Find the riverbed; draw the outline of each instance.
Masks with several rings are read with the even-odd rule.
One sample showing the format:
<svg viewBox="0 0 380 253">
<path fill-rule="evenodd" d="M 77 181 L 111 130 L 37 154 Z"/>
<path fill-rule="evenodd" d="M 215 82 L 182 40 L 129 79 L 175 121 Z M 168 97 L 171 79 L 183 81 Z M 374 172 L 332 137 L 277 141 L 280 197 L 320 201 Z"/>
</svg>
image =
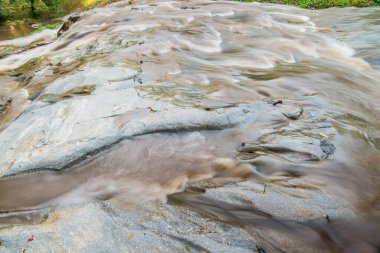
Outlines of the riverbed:
<svg viewBox="0 0 380 253">
<path fill-rule="evenodd" d="M 196 0 L 192 1 L 149 1 L 119 2 L 82 13 L 79 19 L 58 37 L 55 29 L 0 43 L 0 248 L 3 252 L 377 252 L 380 247 L 379 187 L 380 155 L 380 8 L 333 8 L 325 10 L 307 10 L 275 4 Z"/>
</svg>

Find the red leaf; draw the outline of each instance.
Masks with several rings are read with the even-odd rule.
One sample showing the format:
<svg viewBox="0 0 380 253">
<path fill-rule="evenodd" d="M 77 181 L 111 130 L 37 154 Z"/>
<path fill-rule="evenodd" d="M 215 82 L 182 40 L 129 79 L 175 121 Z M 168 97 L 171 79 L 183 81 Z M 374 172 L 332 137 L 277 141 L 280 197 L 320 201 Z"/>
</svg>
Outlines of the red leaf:
<svg viewBox="0 0 380 253">
<path fill-rule="evenodd" d="M 27 241 L 28 243 L 33 241 L 34 240 L 34 236 L 32 235 L 31 237 L 27 239 Z"/>
</svg>

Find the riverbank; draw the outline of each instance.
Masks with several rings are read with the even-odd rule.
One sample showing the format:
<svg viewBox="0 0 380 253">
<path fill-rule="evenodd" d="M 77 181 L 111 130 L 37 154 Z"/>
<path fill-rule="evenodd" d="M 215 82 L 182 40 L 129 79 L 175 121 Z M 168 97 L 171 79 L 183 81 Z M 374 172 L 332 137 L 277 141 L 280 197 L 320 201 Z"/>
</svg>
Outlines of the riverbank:
<svg viewBox="0 0 380 253">
<path fill-rule="evenodd" d="M 19 20 L 30 20 L 54 18 L 59 17 L 76 9 L 88 10 L 97 6 L 103 6 L 116 0 L 82 0 L 78 1 L 70 0 L 59 0 L 55 1 L 47 0 L 36 0 L 32 9 L 30 1 L 23 1 L 18 0 L 10 2 L 6 1 L 0 1 L 0 22 Z M 380 0 L 305 0 L 237 0 L 244 2 L 265 2 L 298 6 L 302 8 L 319 9 L 333 7 L 347 7 L 352 6 L 359 7 L 380 6 Z M 134 1 L 128 1 L 132 3 Z"/>
<path fill-rule="evenodd" d="M 59 0 L 55 1 L 45 0 L 37 0 L 34 5 L 33 12 L 29 1 L 24 1 L 16 0 L 11 3 L 6 1 L 0 1 L 0 41 L 3 40 L 12 39 L 26 36 L 31 34 L 40 32 L 46 29 L 57 29 L 62 23 L 62 18 L 63 16 L 76 11 L 83 11 L 103 6 L 116 1 L 114 0 L 82 0 L 78 1 L 70 0 Z"/>
<path fill-rule="evenodd" d="M 60 17 L 76 10 L 87 10 L 99 6 L 103 6 L 112 2 L 115 2 L 115 0 L 81 0 L 77 1 L 73 0 L 35 0 L 33 7 L 30 1 L 15 0 L 11 2 L 9 1 L 0 1 L 0 23 L 8 21 L 24 22 L 25 23 L 30 22 L 34 23 L 49 19 Z"/>
<path fill-rule="evenodd" d="M 351 7 L 349 6 L 357 7 L 361 7 L 380 6 L 380 0 L 240 0 L 243 2 L 265 2 L 281 4 L 292 5 L 297 6 L 302 8 L 313 9 L 321 9 L 333 7 Z"/>
</svg>

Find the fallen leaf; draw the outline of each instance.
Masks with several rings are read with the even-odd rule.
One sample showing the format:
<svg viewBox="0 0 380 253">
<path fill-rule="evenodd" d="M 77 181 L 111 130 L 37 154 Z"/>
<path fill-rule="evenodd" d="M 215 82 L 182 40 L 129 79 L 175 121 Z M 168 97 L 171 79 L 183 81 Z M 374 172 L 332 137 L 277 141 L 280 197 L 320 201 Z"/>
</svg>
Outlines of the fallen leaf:
<svg viewBox="0 0 380 253">
<path fill-rule="evenodd" d="M 33 241 L 34 240 L 34 236 L 32 235 L 31 237 L 27 239 L 27 241 L 28 243 Z"/>
</svg>

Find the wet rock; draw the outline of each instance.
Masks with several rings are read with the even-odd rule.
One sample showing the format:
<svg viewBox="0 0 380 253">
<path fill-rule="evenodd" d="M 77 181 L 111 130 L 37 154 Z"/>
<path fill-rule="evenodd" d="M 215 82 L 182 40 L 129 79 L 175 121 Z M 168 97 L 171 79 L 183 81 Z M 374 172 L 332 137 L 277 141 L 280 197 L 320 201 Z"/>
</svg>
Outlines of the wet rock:
<svg viewBox="0 0 380 253">
<path fill-rule="evenodd" d="M 186 208 L 164 204 L 151 204 L 143 206 L 131 207 L 124 204 L 123 197 L 104 202 L 96 202 L 53 209 L 42 209 L 34 215 L 25 214 L 29 219 L 29 225 L 20 226 L 13 220 L 8 220 L 8 225 L 2 228 L 2 252 L 12 252 L 23 249 L 28 239 L 33 235 L 33 241 L 27 244 L 27 249 L 39 252 L 51 250 L 81 252 L 106 251 L 139 252 L 164 252 L 183 251 L 190 246 L 192 252 L 227 252 L 261 252 L 257 249 L 256 244 L 267 250 L 274 250 L 280 246 L 287 252 L 316 252 L 325 248 L 323 244 L 312 247 L 296 237 L 285 237 L 275 229 L 280 227 L 283 233 L 294 226 L 307 226 L 309 221 L 324 220 L 327 214 L 333 220 L 342 217 L 355 217 L 354 213 L 337 199 L 319 190 L 297 187 L 310 182 L 305 178 L 292 183 L 295 187 L 284 187 L 276 183 L 263 182 L 259 180 L 240 182 L 219 186 L 203 184 L 202 188 L 206 191 L 191 191 L 168 197 L 171 203 L 183 204 Z M 281 226 L 285 221 L 289 221 L 285 228 Z M 242 218 L 245 226 L 239 227 Z M 267 216 L 275 219 L 267 220 Z M 271 229 L 265 229 L 269 224 Z M 297 231 L 288 230 L 292 233 Z"/>
<path fill-rule="evenodd" d="M 64 23 L 58 31 L 57 34 L 58 38 L 59 37 L 66 31 L 76 22 L 83 16 L 80 14 L 72 14 Z"/>
<path fill-rule="evenodd" d="M 61 94 L 52 94 L 46 93 L 38 99 L 44 102 L 53 103 L 55 103 L 64 99 L 68 99 L 71 98 L 76 95 L 85 96 L 89 95 L 96 89 L 96 85 L 84 85 L 86 86 L 82 86 L 74 88 L 68 91 Z"/>
<path fill-rule="evenodd" d="M 0 99 L 0 114 L 2 114 L 6 113 L 7 109 L 9 108 L 11 103 L 12 103 L 12 98 L 8 98 L 4 99 Z"/>
<path fill-rule="evenodd" d="M 6 97 L 2 99 L 0 99 L 0 131 L 7 126 L 23 113 L 29 106 L 30 105 L 30 101 L 28 99 L 28 92 L 25 90 L 21 89 L 16 92 L 11 93 Z"/>
<path fill-rule="evenodd" d="M 325 156 L 320 147 L 320 138 L 321 134 L 335 135 L 337 132 L 329 122 L 324 121 L 320 111 L 319 113 L 314 109 L 309 109 L 302 118 L 296 121 L 292 121 L 282 124 L 275 129 L 265 131 L 254 140 L 244 140 L 239 150 L 240 154 L 239 157 L 243 160 L 254 160 L 257 158 L 266 159 L 263 157 L 275 157 L 297 163 L 307 161 L 312 161 L 316 162 L 322 160 L 324 156 Z M 298 110 L 297 105 L 290 107 L 283 105 L 277 107 L 282 114 Z"/>
<path fill-rule="evenodd" d="M 243 206 L 250 202 L 255 207 L 268 214 L 288 220 L 294 220 L 299 222 L 303 222 L 319 218 L 323 218 L 327 213 L 332 217 L 340 217 L 343 213 L 347 216 L 354 216 L 354 213 L 348 208 L 342 208 L 343 204 L 335 197 L 317 190 L 307 189 L 296 186 L 296 180 L 294 180 L 295 187 L 291 187 L 287 188 L 277 184 L 277 182 L 273 183 L 265 182 L 259 180 L 255 181 L 247 181 L 234 184 L 230 184 L 223 187 L 208 189 L 205 196 L 211 200 L 223 200 L 223 202 L 230 203 L 236 206 Z M 301 187 L 302 183 L 310 182 L 307 178 L 298 179 L 298 183 Z"/>
<path fill-rule="evenodd" d="M 5 175 L 35 169 L 43 169 L 58 170 L 99 148 L 106 147 L 122 139 L 132 136 L 156 132 L 210 130 L 230 128 L 244 123 L 255 115 L 255 109 L 261 105 L 242 105 L 231 108 L 223 108 L 212 111 L 206 111 L 201 109 L 179 108 L 172 105 L 143 99 L 139 97 L 135 91 L 129 90 L 124 93 L 116 93 L 112 95 L 101 93 L 89 96 L 78 96 L 69 100 L 64 100 L 49 106 L 37 107 L 37 104 L 0 134 L 0 141 L 4 143 L 0 148 L 3 152 L 1 162 L 1 174 Z M 156 112 L 147 109 L 139 118 L 131 118 L 123 122 L 117 121 L 118 117 L 131 112 L 137 112 L 137 108 L 147 108 L 152 107 Z M 135 101 L 132 107 L 127 101 L 131 100 Z M 23 129 L 24 135 L 19 136 L 19 131 Z M 119 104 L 119 108 L 115 108 L 115 104 Z M 94 131 L 87 131 L 90 127 Z"/>
<path fill-rule="evenodd" d="M 60 170 L 86 158 L 88 154 L 107 148 L 111 145 L 123 139 L 138 135 L 160 132 L 206 130 L 227 129 L 257 120 L 265 122 L 269 125 L 284 121 L 282 113 L 285 110 L 292 110 L 293 106 L 275 107 L 266 103 L 238 104 L 231 107 L 226 103 L 215 103 L 207 97 L 195 95 L 198 91 L 179 92 L 169 89 L 163 85 L 142 89 L 139 83 L 134 82 L 133 77 L 140 72 L 129 68 L 114 66 L 105 67 L 94 65 L 90 67 L 86 67 L 51 83 L 31 106 L 31 108 L 0 133 L 0 152 L 0 175 L 7 175 L 34 170 Z M 212 110 L 208 111 L 203 109 L 201 105 L 214 106 Z M 52 104 L 47 106 L 44 100 Z M 266 111 L 265 116 L 260 113 Z M 174 92 L 174 101 L 172 98 Z"/>
<path fill-rule="evenodd" d="M 349 208 L 345 207 L 343 203 L 336 198 L 314 188 L 307 189 L 300 187 L 303 184 L 311 182 L 306 177 L 295 182 L 292 187 L 285 187 L 278 182 L 274 183 L 264 182 L 259 180 L 228 184 L 222 187 L 216 187 L 208 188 L 205 194 L 182 193 L 175 197 L 175 203 L 183 205 L 198 211 L 207 216 L 233 224 L 244 224 L 245 230 L 255 238 L 255 243 L 269 252 L 272 251 L 276 252 L 279 247 L 286 252 L 317 252 L 327 250 L 326 244 L 305 244 L 304 241 L 310 239 L 318 241 L 319 235 L 310 233 L 305 236 L 304 240 L 299 240 L 304 235 L 298 234 L 294 237 L 281 235 L 289 229 L 289 233 L 297 233 L 296 227 L 300 226 L 306 228 L 310 222 L 319 221 L 324 222 L 327 213 L 331 219 L 338 219 L 338 217 L 345 217 L 348 219 L 356 217 L 355 213 Z M 282 233 L 275 232 L 282 229 Z M 255 217 L 261 217 L 258 221 Z"/>
<path fill-rule="evenodd" d="M 36 57 L 38 58 L 33 58 L 29 60 L 23 64 L 19 67 L 10 71 L 9 70 L 9 75 L 13 77 L 18 81 L 27 83 L 28 81 L 32 79 L 35 74 L 47 65 L 48 65 L 48 61 L 46 57 Z"/>
<path fill-rule="evenodd" d="M 292 120 L 298 120 L 302 115 L 304 111 L 304 109 L 302 108 L 300 108 L 294 111 L 288 111 L 283 113 L 286 117 Z"/>
<path fill-rule="evenodd" d="M 174 252 L 185 252 L 188 244 L 192 252 L 214 252 L 216 248 L 221 252 L 256 252 L 255 245 L 248 234 L 242 229 L 203 217 L 195 212 L 183 208 L 166 205 L 149 205 L 139 208 L 140 210 L 121 208 L 108 202 L 104 203 L 92 203 L 53 211 L 49 212 L 45 221 L 29 226 L 11 226 L 2 229 L 2 244 L 0 248 L 2 252 L 12 252 L 26 250 L 33 252 L 47 252 L 51 251 L 58 252 L 65 251 L 82 253 L 83 252 Z M 34 240 L 29 243 L 26 242 L 32 235 Z"/>
<path fill-rule="evenodd" d="M 281 104 L 283 104 L 283 100 L 279 99 L 279 100 L 273 98 L 269 98 L 264 100 L 265 101 L 269 104 L 272 104 L 274 106 Z"/>
<path fill-rule="evenodd" d="M 239 149 L 239 151 L 244 154 L 242 154 L 241 158 L 249 159 L 250 158 L 252 159 L 259 156 L 264 155 L 276 154 L 282 156 L 286 157 L 288 159 L 299 161 L 319 161 L 320 159 L 318 155 L 306 151 L 308 149 L 306 148 L 305 147 L 305 151 L 297 151 L 297 150 L 289 148 L 283 146 L 263 145 L 245 145 L 245 146 Z M 252 154 L 251 156 L 247 155 L 248 154 Z"/>
<path fill-rule="evenodd" d="M 56 31 L 54 30 L 47 29 L 39 33 L 30 36 L 19 38 L 11 40 L 0 41 L 0 59 L 8 56 L 26 51 L 34 48 L 52 43 L 56 38 Z M 5 70 L 7 66 L 1 66 L 0 71 Z"/>
<path fill-rule="evenodd" d="M 320 141 L 320 147 L 324 154 L 325 152 L 326 156 L 326 159 L 330 156 L 334 154 L 336 150 L 336 148 L 334 144 L 332 143 L 330 139 L 324 138 Z"/>
</svg>

